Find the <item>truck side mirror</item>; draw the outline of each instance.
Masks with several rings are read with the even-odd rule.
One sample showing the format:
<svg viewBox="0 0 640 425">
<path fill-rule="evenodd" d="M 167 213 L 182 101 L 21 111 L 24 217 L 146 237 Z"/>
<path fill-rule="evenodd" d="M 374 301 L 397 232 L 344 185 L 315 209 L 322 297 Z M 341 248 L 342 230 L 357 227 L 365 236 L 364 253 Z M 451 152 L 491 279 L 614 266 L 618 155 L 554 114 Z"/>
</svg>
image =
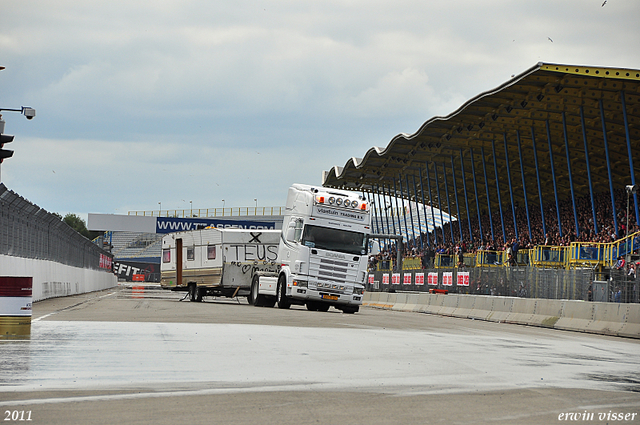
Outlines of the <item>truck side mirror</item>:
<svg viewBox="0 0 640 425">
<path fill-rule="evenodd" d="M 286 240 L 289 241 L 294 241 L 295 237 L 295 227 L 290 227 L 292 226 L 288 227 L 286 234 Z"/>
</svg>

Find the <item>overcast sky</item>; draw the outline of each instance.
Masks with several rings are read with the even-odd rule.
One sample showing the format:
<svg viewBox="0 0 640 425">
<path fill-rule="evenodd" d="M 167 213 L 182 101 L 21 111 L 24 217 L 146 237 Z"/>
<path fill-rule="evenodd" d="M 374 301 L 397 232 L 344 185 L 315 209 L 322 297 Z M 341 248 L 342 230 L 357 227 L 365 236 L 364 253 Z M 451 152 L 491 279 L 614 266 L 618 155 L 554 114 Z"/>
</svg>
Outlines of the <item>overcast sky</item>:
<svg viewBox="0 0 640 425">
<path fill-rule="evenodd" d="M 8 147 L 16 153 L 2 164 L 1 181 L 10 189 L 51 212 L 123 214 L 135 210 L 178 209 L 223 207 L 255 206 L 279 206 L 285 203 L 287 187 L 293 183 L 321 184 L 322 171 L 363 155 L 371 146 L 385 147 L 397 133 L 414 133 L 429 117 L 448 115 L 473 96 L 496 87 L 539 62 L 616 67 L 640 69 L 640 0 L 581 0 L 393 0 L 346 0 L 120 1 L 20 1 L 0 0 L 0 66 L 0 108 L 35 107 L 38 116 L 29 121 L 17 113 L 5 112 L 6 133 L 17 136 Z"/>
</svg>

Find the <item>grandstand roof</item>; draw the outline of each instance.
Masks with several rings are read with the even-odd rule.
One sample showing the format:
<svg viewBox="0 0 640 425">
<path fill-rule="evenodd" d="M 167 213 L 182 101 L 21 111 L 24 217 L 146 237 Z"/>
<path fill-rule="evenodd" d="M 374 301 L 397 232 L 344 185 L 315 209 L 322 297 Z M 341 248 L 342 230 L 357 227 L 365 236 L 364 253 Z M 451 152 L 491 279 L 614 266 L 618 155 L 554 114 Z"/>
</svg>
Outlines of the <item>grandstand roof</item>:
<svg viewBox="0 0 640 425">
<path fill-rule="evenodd" d="M 459 109 L 444 117 L 437 116 L 428 120 L 413 135 L 401 134 L 394 137 L 386 148 L 371 147 L 362 158 L 351 158 L 342 166 L 336 166 L 323 173 L 323 186 L 354 190 L 375 191 L 382 185 L 393 190 L 394 180 L 402 175 L 403 197 L 407 197 L 406 176 L 415 176 L 418 201 L 422 195 L 418 177 L 423 176 L 424 197 L 428 203 L 427 174 L 432 188 L 432 196 L 436 196 L 434 162 L 437 169 L 442 208 L 446 209 L 443 165 L 445 167 L 453 214 L 456 196 L 453 189 L 451 157 L 454 159 L 458 196 L 463 194 L 462 174 L 460 160 L 463 156 L 468 198 L 473 197 L 471 152 L 472 150 L 481 211 L 487 206 L 483 164 L 484 157 L 492 210 L 497 207 L 496 187 L 492 141 L 495 145 L 497 171 L 503 205 L 510 202 L 505 155 L 505 136 L 515 203 L 523 207 L 524 203 L 518 143 L 520 137 L 528 203 L 537 203 L 536 160 L 542 188 L 542 196 L 545 203 L 555 200 L 549 146 L 551 147 L 559 200 L 571 197 L 564 133 L 566 132 L 576 198 L 589 194 L 588 180 L 581 110 L 583 114 L 594 193 L 609 191 L 609 180 L 600 107 L 604 111 L 608 147 L 614 188 L 620 188 L 631 183 L 629 160 L 623 110 L 626 105 L 630 141 L 635 168 L 640 164 L 640 70 L 539 63 L 494 89 L 484 92 L 464 103 Z M 476 214 L 475 202 L 470 202 L 471 215 Z M 534 137 L 537 155 L 536 159 L 533 148 Z M 547 122 L 551 141 L 547 137 Z M 409 195 L 415 195 L 412 186 Z"/>
</svg>

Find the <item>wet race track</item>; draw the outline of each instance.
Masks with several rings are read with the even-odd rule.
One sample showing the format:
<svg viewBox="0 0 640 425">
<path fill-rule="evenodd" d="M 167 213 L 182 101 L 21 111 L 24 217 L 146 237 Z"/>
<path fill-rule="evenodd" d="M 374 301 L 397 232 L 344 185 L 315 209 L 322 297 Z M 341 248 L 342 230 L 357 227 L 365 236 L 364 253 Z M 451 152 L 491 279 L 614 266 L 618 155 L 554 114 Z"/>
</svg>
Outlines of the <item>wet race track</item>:
<svg viewBox="0 0 640 425">
<path fill-rule="evenodd" d="M 0 342 L 0 409 L 4 423 L 23 422 L 50 424 L 174 423 L 373 424 L 381 423 L 512 424 L 544 424 L 578 420 L 583 423 L 640 423 L 640 341 L 635 340 L 411 313 L 394 312 L 365 308 L 353 316 L 332 309 L 327 312 L 310 312 L 300 306 L 287 310 L 250 307 L 245 300 L 207 299 L 202 303 L 181 302 L 182 295 L 157 289 L 122 286 L 108 291 L 34 303 L 31 340 Z"/>
</svg>

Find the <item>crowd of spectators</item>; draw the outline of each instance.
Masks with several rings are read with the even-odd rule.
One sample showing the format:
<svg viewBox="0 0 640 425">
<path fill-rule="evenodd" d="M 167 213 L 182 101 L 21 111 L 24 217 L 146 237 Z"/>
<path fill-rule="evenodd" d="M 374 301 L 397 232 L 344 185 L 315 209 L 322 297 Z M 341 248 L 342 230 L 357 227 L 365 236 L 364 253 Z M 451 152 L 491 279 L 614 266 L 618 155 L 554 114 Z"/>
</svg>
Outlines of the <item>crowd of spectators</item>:
<svg viewBox="0 0 640 425">
<path fill-rule="evenodd" d="M 458 264 L 464 253 L 475 253 L 479 250 L 500 251 L 508 251 L 514 259 L 519 249 L 530 249 L 538 245 L 555 246 L 567 246 L 574 242 L 609 243 L 624 237 L 627 233 L 627 196 L 624 188 L 614 191 L 616 209 L 617 229 L 614 223 L 610 192 L 606 192 L 594 195 L 597 231 L 594 223 L 590 196 L 576 198 L 575 217 L 572 199 L 564 200 L 559 205 L 562 233 L 558 227 L 556 206 L 555 202 L 544 205 L 544 230 L 540 208 L 531 204 L 529 208 L 530 236 L 526 210 L 523 206 L 514 208 L 518 227 L 516 236 L 511 208 L 503 207 L 504 225 L 505 232 L 503 236 L 500 211 L 492 211 L 491 221 L 486 211 L 481 216 L 480 224 L 476 216 L 471 219 L 471 234 L 469 234 L 469 221 L 464 217 L 461 222 L 453 221 L 427 234 L 423 232 L 419 238 L 407 241 L 403 251 L 404 257 L 420 257 L 424 269 L 433 264 L 436 253 L 455 255 Z M 395 244 L 386 243 L 380 253 L 370 259 L 370 264 L 373 268 L 379 262 L 387 262 L 396 258 Z M 629 209 L 629 234 L 640 231 L 635 214 L 635 207 Z M 493 238 L 491 228 L 491 222 L 493 226 Z"/>
</svg>

